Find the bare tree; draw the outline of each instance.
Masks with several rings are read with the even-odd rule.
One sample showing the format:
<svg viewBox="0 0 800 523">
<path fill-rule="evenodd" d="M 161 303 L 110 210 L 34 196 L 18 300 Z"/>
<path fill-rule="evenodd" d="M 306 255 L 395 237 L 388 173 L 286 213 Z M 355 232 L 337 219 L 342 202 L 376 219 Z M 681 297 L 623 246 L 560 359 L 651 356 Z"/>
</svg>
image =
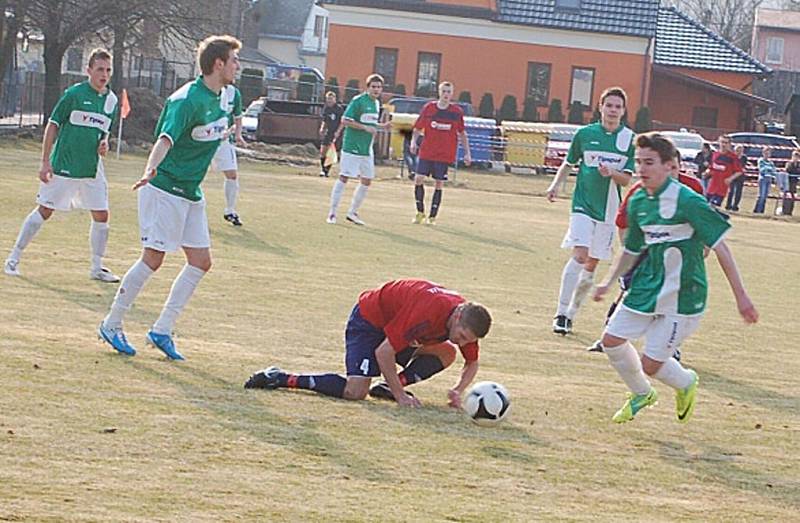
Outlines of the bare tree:
<svg viewBox="0 0 800 523">
<path fill-rule="evenodd" d="M 749 51 L 751 42 L 755 12 L 758 7 L 765 3 L 765 0 L 668 0 L 665 4 L 674 5 L 694 19 L 743 50 Z"/>
<path fill-rule="evenodd" d="M 12 60 L 18 34 L 24 27 L 25 13 L 27 6 L 27 2 L 20 0 L 0 0 L 0 94 L 2 94 L 3 85 L 2 81 L 9 66 Z"/>
</svg>

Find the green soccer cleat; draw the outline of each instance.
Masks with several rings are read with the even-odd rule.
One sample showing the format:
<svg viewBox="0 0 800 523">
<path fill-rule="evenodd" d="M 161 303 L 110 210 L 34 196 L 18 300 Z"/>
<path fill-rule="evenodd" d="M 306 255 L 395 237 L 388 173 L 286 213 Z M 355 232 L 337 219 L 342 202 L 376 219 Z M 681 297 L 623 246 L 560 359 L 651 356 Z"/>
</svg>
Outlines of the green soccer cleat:
<svg viewBox="0 0 800 523">
<path fill-rule="evenodd" d="M 692 415 L 695 407 L 697 390 L 699 382 L 699 378 L 697 374 L 694 370 L 689 369 L 688 371 L 693 375 L 693 381 L 689 386 L 684 389 L 676 391 L 676 413 L 678 421 L 682 423 L 688 422 Z"/>
<path fill-rule="evenodd" d="M 650 407 L 656 404 L 658 397 L 656 389 L 652 388 L 647 394 L 637 395 L 630 393 L 628 395 L 628 399 L 620 410 L 619 410 L 613 415 L 612 420 L 616 423 L 624 423 L 633 420 L 634 416 L 642 409 L 646 407 Z"/>
</svg>

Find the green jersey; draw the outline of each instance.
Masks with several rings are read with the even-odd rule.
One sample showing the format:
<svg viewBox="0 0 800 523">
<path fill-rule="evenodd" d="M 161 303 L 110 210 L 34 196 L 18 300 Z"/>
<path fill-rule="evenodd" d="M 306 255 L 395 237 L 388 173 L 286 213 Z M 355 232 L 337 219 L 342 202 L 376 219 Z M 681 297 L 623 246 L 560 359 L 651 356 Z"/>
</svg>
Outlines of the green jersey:
<svg viewBox="0 0 800 523">
<path fill-rule="evenodd" d="M 575 188 L 572 199 L 572 212 L 584 214 L 596 221 L 613 224 L 620 202 L 620 187 L 609 177 L 602 176 L 598 169 L 603 163 L 616 170 L 633 172 L 635 165 L 634 155 L 635 151 L 634 132 L 621 124 L 616 131 L 609 132 L 598 122 L 579 129 L 572 140 L 566 160 L 570 165 L 580 165 Z"/>
<path fill-rule="evenodd" d="M 243 111 L 242 107 L 241 92 L 233 85 L 224 86 L 221 96 L 225 109 L 228 114 L 228 126 L 230 127 L 235 124 L 235 119 L 242 116 Z M 235 135 L 232 131 L 229 138 L 230 143 L 235 143 Z"/>
<path fill-rule="evenodd" d="M 629 227 L 625 242 L 625 250 L 638 255 L 646 246 L 646 256 L 634 271 L 630 288 L 622 304 L 635 312 L 647 314 L 666 314 L 699 315 L 705 310 L 707 295 L 707 285 L 704 256 L 704 246 L 713 248 L 723 237 L 731 225 L 710 206 L 702 196 L 672 178 L 668 179 L 652 196 L 645 190 L 639 190 L 630 198 L 627 208 Z"/>
<path fill-rule="evenodd" d="M 69 87 L 57 103 L 48 121 L 58 126 L 59 130 L 50 160 L 55 175 L 72 178 L 96 178 L 99 155 L 97 151 L 99 143 L 109 132 L 117 111 L 117 97 L 109 88 L 103 93 L 96 91 L 87 80 Z"/>
<path fill-rule="evenodd" d="M 365 92 L 353 98 L 346 108 L 343 117 L 371 127 L 377 127 L 380 107 L 378 99 L 373 99 Z M 373 135 L 366 131 L 345 126 L 342 150 L 348 153 L 361 156 L 372 156 L 372 151 Z"/>
<path fill-rule="evenodd" d="M 154 186 L 171 194 L 193 201 L 200 201 L 204 197 L 200 185 L 204 177 L 228 126 L 228 114 L 220 94 L 215 93 L 206 86 L 201 76 L 194 81 L 189 82 L 173 93 L 167 100 L 157 123 L 155 135 L 157 140 L 164 135 L 173 143 L 164 159 L 158 167 L 156 176 L 149 182 Z"/>
</svg>

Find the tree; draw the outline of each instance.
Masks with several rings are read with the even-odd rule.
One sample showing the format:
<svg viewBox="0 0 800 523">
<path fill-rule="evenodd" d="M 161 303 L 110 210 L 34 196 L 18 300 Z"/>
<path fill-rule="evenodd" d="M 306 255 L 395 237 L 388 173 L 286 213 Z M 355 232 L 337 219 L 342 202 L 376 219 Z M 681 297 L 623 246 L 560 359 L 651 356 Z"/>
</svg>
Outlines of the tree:
<svg viewBox="0 0 800 523">
<path fill-rule="evenodd" d="M 568 123 L 573 124 L 577 124 L 582 125 L 584 122 L 584 106 L 578 101 L 574 101 L 570 106 L 567 119 Z"/>
<path fill-rule="evenodd" d="M 500 108 L 498 112 L 498 120 L 503 121 L 510 121 L 517 120 L 518 113 L 517 108 L 517 104 L 516 97 L 512 95 L 506 95 L 503 100 Z"/>
<path fill-rule="evenodd" d="M 562 107 L 562 101 L 559 99 L 552 99 L 550 105 L 548 109 L 547 121 L 555 123 L 564 123 L 564 117 Z"/>
<path fill-rule="evenodd" d="M 756 9 L 763 4 L 765 0 L 718 0 L 711 2 L 704 0 L 670 0 L 666 3 L 676 7 L 692 18 L 742 49 L 749 52 Z"/>
<path fill-rule="evenodd" d="M 317 85 L 317 77 L 312 73 L 303 73 L 298 77 L 297 92 L 297 99 L 300 101 L 306 101 L 308 102 L 313 101 L 315 92 Z"/>
<path fill-rule="evenodd" d="M 337 77 L 331 77 L 328 81 L 326 85 L 326 90 L 335 93 L 337 101 L 341 100 L 341 95 L 340 91 Z"/>
<path fill-rule="evenodd" d="M 485 93 L 482 97 L 479 106 L 479 116 L 485 118 L 495 118 L 495 112 L 493 99 L 493 95 L 490 93 Z"/>
<path fill-rule="evenodd" d="M 401 83 L 402 84 L 397 84 L 394 89 L 394 94 L 395 94 L 399 96 L 405 96 L 407 92 L 406 89 L 405 85 Z"/>
<path fill-rule="evenodd" d="M 359 80 L 355 79 L 351 79 L 347 81 L 344 93 L 344 103 L 349 103 L 353 98 L 359 94 L 360 90 L 359 84 Z"/>
<path fill-rule="evenodd" d="M 425 98 L 431 98 L 436 96 L 436 88 L 435 84 L 426 83 L 421 85 L 418 85 L 415 91 L 415 96 Z"/>
<path fill-rule="evenodd" d="M 522 121 L 533 122 L 539 121 L 538 108 L 535 97 L 527 97 L 524 102 L 523 106 Z"/>
<path fill-rule="evenodd" d="M 26 14 L 27 1 L 4 0 L 0 0 L 0 95 L 2 91 L 3 84 L 2 80 L 12 60 L 17 39 L 17 35 L 24 27 L 24 22 Z"/>
<path fill-rule="evenodd" d="M 595 107 L 594 112 L 593 110 L 592 116 L 590 122 L 593 123 L 600 122 L 601 120 L 601 114 L 599 108 Z"/>
<path fill-rule="evenodd" d="M 652 130 L 652 121 L 650 112 L 649 107 L 643 106 L 638 109 L 636 114 L 634 126 L 634 130 L 638 133 L 648 132 L 648 131 Z"/>
<path fill-rule="evenodd" d="M 458 97 L 458 101 L 464 103 L 472 104 L 471 92 L 467 91 L 461 91 Z"/>
</svg>

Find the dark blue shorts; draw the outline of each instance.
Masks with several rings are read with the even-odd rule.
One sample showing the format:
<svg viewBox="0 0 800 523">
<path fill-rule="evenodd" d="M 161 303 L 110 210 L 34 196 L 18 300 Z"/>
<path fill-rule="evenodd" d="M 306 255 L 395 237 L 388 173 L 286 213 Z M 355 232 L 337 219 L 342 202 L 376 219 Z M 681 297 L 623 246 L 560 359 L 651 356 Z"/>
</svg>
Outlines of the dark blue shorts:
<svg viewBox="0 0 800 523">
<path fill-rule="evenodd" d="M 376 377 L 382 375 L 375 356 L 375 351 L 385 339 L 384 331 L 375 327 L 361 316 L 359 305 L 355 304 L 347 323 L 345 334 L 345 363 L 347 376 Z M 408 347 L 396 354 L 396 362 L 404 367 L 408 364 L 416 349 Z"/>
<path fill-rule="evenodd" d="M 432 176 L 436 180 L 447 181 L 447 174 L 449 166 L 447 163 L 427 160 L 419 158 L 417 164 L 416 175 Z"/>
<path fill-rule="evenodd" d="M 724 197 L 720 195 L 711 194 L 707 194 L 706 197 L 708 202 L 712 205 L 719 207 L 722 203 Z"/>
</svg>

